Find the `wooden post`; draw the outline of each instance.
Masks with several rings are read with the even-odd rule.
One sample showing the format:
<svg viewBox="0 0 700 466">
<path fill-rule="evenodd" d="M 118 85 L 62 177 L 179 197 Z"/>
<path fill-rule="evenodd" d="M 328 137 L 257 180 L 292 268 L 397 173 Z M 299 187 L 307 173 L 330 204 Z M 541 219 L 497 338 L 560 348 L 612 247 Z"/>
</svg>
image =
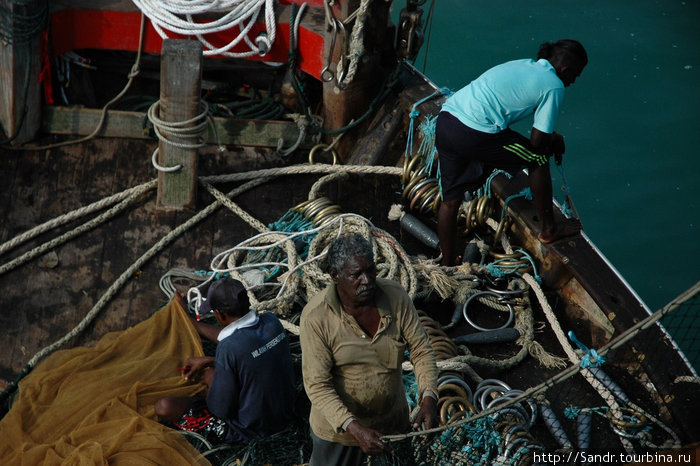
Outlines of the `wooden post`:
<svg viewBox="0 0 700 466">
<path fill-rule="evenodd" d="M 200 41 L 166 39 L 163 43 L 161 56 L 160 119 L 169 123 L 183 122 L 194 118 L 202 112 L 200 95 L 203 58 L 202 47 Z M 166 168 L 181 165 L 181 169 L 174 172 L 159 171 L 157 205 L 161 209 L 178 210 L 196 207 L 197 175 L 197 149 L 184 148 L 176 146 L 164 141 L 159 141 L 158 165 Z M 167 139 L 172 142 L 191 145 L 196 143 L 196 137 L 184 137 L 168 134 Z"/>
<path fill-rule="evenodd" d="M 33 139 L 41 125 L 41 103 L 39 79 L 40 66 L 39 39 L 38 34 L 33 38 L 14 37 L 8 42 L 4 41 L 0 42 L 0 105 L 0 123 L 7 139 L 13 137 L 12 144 L 20 144 Z M 10 0 L 0 0 L 3 11 L 11 11 L 13 15 L 23 13 L 16 10 L 21 7 Z M 22 8 L 38 7 L 35 1 Z M 12 25 L 13 18 L 4 19 Z"/>
<path fill-rule="evenodd" d="M 370 5 L 370 11 L 367 17 L 363 35 L 365 49 L 358 65 L 356 77 L 342 89 L 337 86 L 337 63 L 346 48 L 346 41 L 350 40 L 355 22 L 345 27 L 345 34 L 338 30 L 335 42 L 333 40 L 333 30 L 326 30 L 324 44 L 324 66 L 328 55 L 332 56 L 330 67 L 333 79 L 323 82 L 323 108 L 324 128 L 333 130 L 343 127 L 362 115 L 367 109 L 378 91 L 388 71 L 385 66 L 387 50 L 391 50 L 393 39 L 383 26 L 387 23 L 390 5 L 386 2 L 375 2 Z M 340 21 L 346 21 L 360 6 L 361 0 L 348 0 L 334 4 L 333 14 Z M 353 141 L 352 134 L 343 138 L 336 147 L 343 162 L 348 161 Z M 333 50 L 329 55 L 331 44 L 335 45 Z M 359 127 L 354 131 L 362 131 Z"/>
</svg>

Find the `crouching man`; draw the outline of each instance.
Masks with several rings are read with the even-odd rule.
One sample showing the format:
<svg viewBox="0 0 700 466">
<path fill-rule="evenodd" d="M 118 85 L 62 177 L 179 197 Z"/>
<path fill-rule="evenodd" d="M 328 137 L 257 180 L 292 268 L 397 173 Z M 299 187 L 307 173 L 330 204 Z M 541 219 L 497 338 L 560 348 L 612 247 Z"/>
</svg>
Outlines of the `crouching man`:
<svg viewBox="0 0 700 466">
<path fill-rule="evenodd" d="M 203 313 L 212 312 L 220 327 L 192 320 L 199 334 L 203 337 L 218 343 L 215 357 L 194 357 L 186 360 L 183 375 L 187 380 L 198 380 L 207 386 L 206 397 L 172 397 L 159 399 L 155 404 L 155 411 L 159 418 L 183 430 L 196 432 L 215 443 L 247 443 L 255 436 L 267 436 L 284 430 L 292 419 L 296 396 L 295 377 L 289 346 L 285 331 L 277 317 L 270 313 L 258 314 L 250 308 L 246 290 L 239 281 L 229 277 L 218 280 L 211 285 L 202 308 Z"/>
</svg>

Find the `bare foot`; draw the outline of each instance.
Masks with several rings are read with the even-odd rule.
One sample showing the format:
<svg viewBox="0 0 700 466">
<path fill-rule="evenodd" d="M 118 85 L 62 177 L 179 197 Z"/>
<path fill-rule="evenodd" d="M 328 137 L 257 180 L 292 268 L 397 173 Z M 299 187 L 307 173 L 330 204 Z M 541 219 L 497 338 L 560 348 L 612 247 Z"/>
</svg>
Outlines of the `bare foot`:
<svg viewBox="0 0 700 466">
<path fill-rule="evenodd" d="M 550 233 L 546 234 L 543 232 L 538 235 L 539 241 L 544 244 L 548 244 L 558 240 L 578 234 L 581 231 L 582 227 L 580 220 L 576 219 L 567 219 L 562 223 L 554 226 L 555 227 Z"/>
</svg>

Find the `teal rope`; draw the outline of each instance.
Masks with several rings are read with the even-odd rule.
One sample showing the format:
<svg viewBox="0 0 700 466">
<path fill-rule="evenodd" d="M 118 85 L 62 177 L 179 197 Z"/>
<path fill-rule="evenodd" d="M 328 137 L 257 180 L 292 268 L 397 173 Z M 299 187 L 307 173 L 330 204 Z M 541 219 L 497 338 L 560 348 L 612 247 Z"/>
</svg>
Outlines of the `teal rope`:
<svg viewBox="0 0 700 466">
<path fill-rule="evenodd" d="M 560 174 L 562 181 L 561 191 L 563 192 L 564 199 L 561 203 L 562 212 L 565 216 L 570 217 L 576 214 L 568 203 L 568 198 L 571 192 L 566 179 L 562 162 L 561 164 L 556 164 L 558 170 Z"/>
<path fill-rule="evenodd" d="M 513 178 L 511 174 L 503 170 L 494 170 L 491 174 L 487 179 L 482 188 L 479 189 L 478 194 L 480 196 L 485 196 L 488 198 L 492 198 L 491 184 L 493 180 L 497 175 L 501 174 L 505 175 L 509 179 Z"/>
<path fill-rule="evenodd" d="M 605 358 L 597 353 L 594 349 L 590 349 L 577 339 L 573 331 L 569 331 L 568 336 L 572 342 L 574 342 L 585 354 L 581 361 L 580 365 L 582 368 L 595 367 L 599 367 L 605 362 Z"/>
</svg>

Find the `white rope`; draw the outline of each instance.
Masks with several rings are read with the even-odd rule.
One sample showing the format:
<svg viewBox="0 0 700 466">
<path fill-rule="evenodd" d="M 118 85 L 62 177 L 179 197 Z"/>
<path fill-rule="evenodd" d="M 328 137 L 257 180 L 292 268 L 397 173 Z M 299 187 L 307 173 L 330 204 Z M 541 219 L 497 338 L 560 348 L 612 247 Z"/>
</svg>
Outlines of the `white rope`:
<svg viewBox="0 0 700 466">
<path fill-rule="evenodd" d="M 165 39 L 169 38 L 168 32 L 188 36 L 194 36 L 202 43 L 204 56 L 221 55 L 233 58 L 241 58 L 256 55 L 266 55 L 271 49 L 276 37 L 276 21 L 274 7 L 274 0 L 134 0 L 135 4 L 150 20 L 154 28 L 161 38 Z M 222 46 L 213 45 L 204 36 L 234 29 L 238 28 L 239 32 L 230 42 Z M 264 10 L 265 30 L 252 40 L 248 35 L 263 10 Z M 243 41 L 250 49 L 242 52 L 230 51 Z M 212 14 L 220 14 L 218 18 L 211 20 Z M 195 18 L 200 15 L 205 15 L 204 18 Z"/>
<path fill-rule="evenodd" d="M 153 127 L 158 140 L 164 143 L 180 149 L 191 150 L 198 149 L 205 146 L 205 144 L 201 137 L 204 133 L 210 120 L 208 118 L 210 112 L 208 104 L 202 100 L 200 102 L 201 112 L 192 118 L 183 121 L 169 122 L 161 119 L 159 115 L 160 105 L 160 99 L 150 106 L 147 112 L 147 116 Z M 176 172 L 182 168 L 181 164 L 170 167 L 166 167 L 162 166 L 157 163 L 157 158 L 159 151 L 159 147 L 156 147 L 152 154 L 151 160 L 154 167 L 159 171 L 169 173 Z M 177 138 L 195 140 L 198 142 L 179 142 L 169 138 Z"/>
<path fill-rule="evenodd" d="M 27 241 L 50 230 L 69 223 L 74 220 L 107 207 L 123 200 L 131 196 L 135 193 L 139 195 L 147 190 L 155 188 L 157 184 L 157 180 L 153 180 L 108 197 L 102 199 L 86 206 L 77 209 L 73 211 L 50 220 L 23 233 L 0 245 L 0 255 L 1 255 Z"/>
</svg>

